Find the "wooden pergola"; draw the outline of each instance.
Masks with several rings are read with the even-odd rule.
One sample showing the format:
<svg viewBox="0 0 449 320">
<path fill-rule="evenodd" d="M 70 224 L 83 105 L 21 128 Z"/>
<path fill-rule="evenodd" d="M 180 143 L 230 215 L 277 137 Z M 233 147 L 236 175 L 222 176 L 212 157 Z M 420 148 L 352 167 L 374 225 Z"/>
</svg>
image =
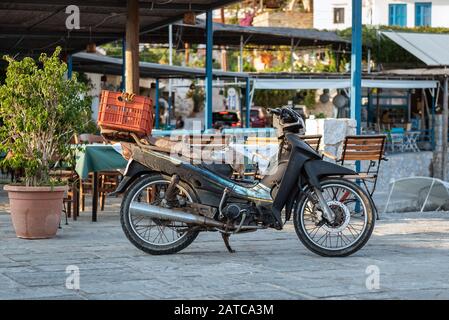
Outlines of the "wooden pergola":
<svg viewBox="0 0 449 320">
<path fill-rule="evenodd" d="M 61 46 L 66 54 L 71 74 L 71 54 L 85 50 L 88 46 L 92 47 L 116 40 L 123 39 L 125 53 L 123 57 L 125 61 L 123 70 L 124 88 L 127 92 L 138 93 L 139 75 L 139 38 L 143 35 L 161 27 L 183 19 L 186 14 L 199 14 L 206 13 L 206 36 L 207 40 L 206 61 L 206 99 L 207 103 L 206 112 L 206 127 L 210 127 L 212 118 L 212 48 L 213 44 L 212 31 L 212 10 L 237 1 L 238 0 L 173 0 L 166 2 L 143 0 L 43 0 L 19 0 L 15 1 L 0 2 L 0 52 L 15 56 L 36 55 L 42 52 L 52 52 L 56 46 Z M 79 12 L 79 28 L 67 28 L 67 20 Z"/>
<path fill-rule="evenodd" d="M 210 128 L 212 124 L 212 57 L 213 33 L 212 10 L 239 0 L 172 0 L 162 3 L 155 0 L 44 0 L 18 0 L 12 1 L 0 2 L 0 49 L 2 53 L 8 53 L 14 55 L 31 55 L 53 50 L 58 45 L 62 46 L 68 57 L 68 61 L 70 66 L 70 54 L 84 50 L 88 45 L 105 43 L 124 38 L 125 50 L 123 75 L 126 85 L 126 91 L 136 93 L 138 89 L 139 72 L 138 61 L 139 36 L 150 32 L 156 29 L 183 19 L 186 14 L 191 13 L 197 14 L 206 13 L 205 31 L 206 35 L 206 98 L 205 127 Z M 352 0 L 352 47 L 351 80 L 351 115 L 360 125 L 361 77 L 361 34 L 362 28 L 361 17 L 362 9 L 360 0 Z M 66 25 L 66 21 L 70 12 L 66 13 L 69 6 L 76 6 L 79 10 L 80 28 L 69 30 Z"/>
</svg>

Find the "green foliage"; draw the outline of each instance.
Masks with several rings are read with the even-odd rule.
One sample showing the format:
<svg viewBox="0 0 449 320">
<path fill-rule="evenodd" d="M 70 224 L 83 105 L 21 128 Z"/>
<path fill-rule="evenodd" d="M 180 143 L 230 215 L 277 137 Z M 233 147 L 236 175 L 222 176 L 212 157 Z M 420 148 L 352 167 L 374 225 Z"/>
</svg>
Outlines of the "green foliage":
<svg viewBox="0 0 449 320">
<path fill-rule="evenodd" d="M 307 90 L 307 92 L 304 98 L 303 104 L 309 109 L 314 109 L 314 108 L 316 104 L 316 100 L 315 93 L 316 95 L 316 90 Z"/>
<path fill-rule="evenodd" d="M 186 94 L 186 98 L 190 98 L 193 100 L 194 108 L 193 112 L 198 112 L 202 110 L 204 106 L 205 94 L 204 90 L 200 87 L 196 86 L 194 86 L 194 82 L 192 80 L 192 85 L 193 85 Z"/>
<path fill-rule="evenodd" d="M 267 108 L 267 107 L 272 108 L 279 107 L 287 104 L 289 100 L 292 100 L 295 95 L 295 90 L 255 90 L 253 100 L 255 106 L 259 106 Z"/>
<path fill-rule="evenodd" d="M 255 90 L 253 100 L 255 105 L 267 108 L 273 108 L 282 106 L 288 104 L 288 101 L 292 101 L 294 105 L 298 104 L 305 105 L 308 109 L 313 109 L 316 103 L 315 98 L 315 94 L 316 90 Z"/>
<path fill-rule="evenodd" d="M 75 132 L 86 125 L 91 116 L 91 99 L 88 95 L 88 86 L 78 81 L 75 74 L 71 80 L 66 78 L 67 65 L 58 58 L 62 48 L 58 47 L 51 57 L 41 53 L 38 62 L 28 56 L 19 62 L 8 56 L 4 56 L 8 63 L 5 83 L 0 88 L 0 116 L 3 120 L 3 125 L 0 129 L 0 148 L 5 152 L 9 152 L 11 156 L 6 160 L 6 164 L 14 168 L 25 168 L 25 182 L 27 186 L 47 185 L 51 183 L 49 173 L 50 169 L 58 160 L 66 158 L 71 152 L 70 140 Z"/>
<path fill-rule="evenodd" d="M 240 53 L 239 51 L 235 51 L 227 50 L 228 71 L 238 71 L 239 67 L 239 57 Z M 248 53 L 244 51 L 243 68 L 244 72 L 256 72 L 255 68 L 249 59 L 248 60 L 249 55 Z"/>
</svg>

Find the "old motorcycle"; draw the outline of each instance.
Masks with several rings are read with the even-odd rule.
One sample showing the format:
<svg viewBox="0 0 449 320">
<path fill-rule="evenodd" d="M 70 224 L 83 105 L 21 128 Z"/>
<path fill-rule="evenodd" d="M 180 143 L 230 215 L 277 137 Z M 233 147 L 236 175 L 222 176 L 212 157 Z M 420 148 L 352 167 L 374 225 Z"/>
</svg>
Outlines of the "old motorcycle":
<svg viewBox="0 0 449 320">
<path fill-rule="evenodd" d="M 191 159 L 173 155 L 169 147 L 162 147 L 156 142 L 144 144 L 136 139 L 136 143 L 126 143 L 122 145 L 129 160 L 124 176 L 115 193 L 123 195 L 121 210 L 121 224 L 126 235 L 133 245 L 149 254 L 169 254 L 178 252 L 191 244 L 200 232 L 208 231 L 220 233 L 227 248 L 232 253 L 228 240 L 231 235 L 271 228 L 281 230 L 286 222 L 292 218 L 296 234 L 304 245 L 314 253 L 324 256 L 349 256 L 363 247 L 371 236 L 375 222 L 375 208 L 369 195 L 358 184 L 344 177 L 358 175 L 352 170 L 323 160 L 319 154 L 300 138 L 304 123 L 300 115 L 288 106 L 270 110 L 280 144 L 279 155 L 270 163 L 267 175 L 258 180 L 252 181 L 245 180 L 239 181 L 232 178 L 233 167 L 229 164 L 192 163 Z"/>
</svg>

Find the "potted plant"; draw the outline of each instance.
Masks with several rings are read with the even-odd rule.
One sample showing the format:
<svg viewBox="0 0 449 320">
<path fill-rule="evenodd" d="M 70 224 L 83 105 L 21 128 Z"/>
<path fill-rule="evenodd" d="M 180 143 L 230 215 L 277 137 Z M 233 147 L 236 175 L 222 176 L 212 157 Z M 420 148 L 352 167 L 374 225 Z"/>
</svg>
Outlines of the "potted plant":
<svg viewBox="0 0 449 320">
<path fill-rule="evenodd" d="M 31 239 L 48 238 L 53 237 L 57 231 L 62 210 L 64 193 L 68 187 L 59 184 L 51 178 L 51 170 L 57 162 L 66 159 L 73 150 L 70 141 L 77 128 L 81 128 L 91 115 L 90 102 L 87 85 L 78 81 L 75 74 L 71 79 L 67 79 L 67 65 L 59 59 L 61 49 L 57 48 L 51 56 L 42 53 L 37 61 L 29 57 L 18 61 L 8 56 L 4 57 L 8 64 L 5 82 L 0 88 L 0 117 L 3 121 L 3 125 L 0 129 L 0 148 L 9 155 L 2 161 L 14 168 L 22 168 L 24 173 L 23 183 L 6 185 L 4 189 L 8 192 L 12 222 L 18 237 Z"/>
</svg>

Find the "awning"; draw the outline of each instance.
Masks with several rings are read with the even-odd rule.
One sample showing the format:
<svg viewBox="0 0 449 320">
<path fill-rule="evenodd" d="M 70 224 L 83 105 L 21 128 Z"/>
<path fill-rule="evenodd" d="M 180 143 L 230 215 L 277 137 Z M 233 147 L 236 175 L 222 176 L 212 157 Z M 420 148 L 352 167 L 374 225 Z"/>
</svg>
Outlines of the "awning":
<svg viewBox="0 0 449 320">
<path fill-rule="evenodd" d="M 418 33 L 397 32 L 383 31 L 382 34 L 386 36 L 400 46 L 422 61 L 429 66 L 449 66 L 449 34 Z"/>
<path fill-rule="evenodd" d="M 256 89 L 288 90 L 311 89 L 339 89 L 348 88 L 350 85 L 350 79 L 258 79 L 253 81 L 254 85 L 253 88 Z"/>
<path fill-rule="evenodd" d="M 279 27 L 242 26 L 230 24 L 224 24 L 214 22 L 213 27 L 214 45 L 239 46 L 242 40 L 247 45 L 255 45 L 259 46 L 264 45 L 280 45 L 291 46 L 292 41 L 296 47 L 315 47 L 331 45 L 342 45 L 343 48 L 350 47 L 350 42 L 338 36 L 336 32 L 328 31 L 322 31 L 314 29 L 306 29 Z M 205 22 L 199 19 L 197 24 L 193 25 L 178 23 L 173 24 L 173 40 L 175 44 L 184 48 L 184 43 L 191 43 L 202 44 L 206 43 Z M 150 32 L 141 35 L 141 42 L 167 44 L 169 36 L 169 32 L 168 27 L 158 28 Z"/>
<path fill-rule="evenodd" d="M 62 46 L 67 53 L 78 52 L 85 49 L 87 44 L 93 42 L 98 45 L 124 38 L 127 12 L 127 1 L 123 0 L 15 0 L 15 1 L 0 1 L 0 53 L 5 54 L 12 54 L 37 55 L 43 52 L 52 52 L 57 45 Z M 184 0 L 152 1 L 140 0 L 139 18 L 141 35 L 158 28 L 183 19 L 185 13 L 193 12 L 197 14 L 231 4 L 237 0 L 202 0 L 188 1 Z M 66 26 L 66 19 L 70 16 L 66 12 L 66 7 L 74 5 L 79 8 L 80 18 L 80 28 L 68 30 Z"/>
<path fill-rule="evenodd" d="M 350 79 L 253 79 L 254 86 L 253 84 L 254 89 L 288 90 L 313 89 L 344 89 L 350 87 Z M 437 81 L 427 80 L 406 80 L 364 79 L 362 81 L 362 87 L 368 88 L 413 89 L 423 88 L 424 89 L 437 87 L 438 83 Z"/>
<path fill-rule="evenodd" d="M 426 80 L 384 80 L 382 79 L 378 80 L 374 80 L 362 79 L 362 87 L 368 88 L 401 89 L 422 89 L 437 88 L 438 81 Z"/>
<path fill-rule="evenodd" d="M 86 53 L 85 52 L 73 54 L 73 70 L 78 71 L 116 75 L 122 75 L 122 59 L 115 58 L 103 55 Z M 186 78 L 205 77 L 205 68 L 194 68 L 178 66 L 173 66 L 147 62 L 139 62 L 141 77 L 152 78 Z M 249 77 L 247 73 L 229 72 L 219 70 L 213 70 L 213 76 L 216 78 L 238 78 L 240 79 Z"/>
</svg>

